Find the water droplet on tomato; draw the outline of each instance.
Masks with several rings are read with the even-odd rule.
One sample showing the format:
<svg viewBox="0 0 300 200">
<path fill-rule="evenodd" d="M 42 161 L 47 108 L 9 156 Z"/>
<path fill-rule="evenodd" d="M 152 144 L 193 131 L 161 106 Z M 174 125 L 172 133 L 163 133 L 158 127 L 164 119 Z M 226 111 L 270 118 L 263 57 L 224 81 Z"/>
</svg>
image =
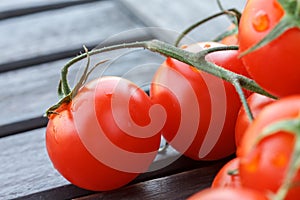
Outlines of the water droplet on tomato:
<svg viewBox="0 0 300 200">
<path fill-rule="evenodd" d="M 270 24 L 270 20 L 266 12 L 262 10 L 258 11 L 252 20 L 252 24 L 255 30 L 260 32 L 264 31 L 268 29 Z"/>
</svg>

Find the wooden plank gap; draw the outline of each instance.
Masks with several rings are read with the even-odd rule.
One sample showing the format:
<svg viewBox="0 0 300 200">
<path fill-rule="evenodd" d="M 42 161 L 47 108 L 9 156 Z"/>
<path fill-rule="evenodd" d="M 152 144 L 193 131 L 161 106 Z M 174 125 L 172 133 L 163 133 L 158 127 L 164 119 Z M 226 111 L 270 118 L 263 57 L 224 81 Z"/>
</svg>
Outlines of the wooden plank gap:
<svg viewBox="0 0 300 200">
<path fill-rule="evenodd" d="M 169 176 L 142 182 L 115 190 L 106 192 L 98 193 L 78 198 L 75 198 L 75 200 L 81 200 L 104 199 L 125 199 L 123 200 L 137 199 L 150 200 L 159 199 L 163 200 L 164 199 L 185 199 L 195 193 L 203 189 L 210 187 L 212 181 L 214 177 L 220 168 L 220 165 L 215 165 L 213 166 L 205 167 L 183 172 Z"/>
<path fill-rule="evenodd" d="M 17 17 L 32 14 L 40 12 L 58 9 L 68 7 L 73 6 L 90 3 L 98 1 L 104 1 L 102 0 L 80 0 L 78 1 L 64 1 L 57 3 L 53 3 L 45 5 L 41 5 L 24 8 L 18 8 L 5 11 L 0 11 L 0 20 L 3 20 L 15 17 Z"/>
<path fill-rule="evenodd" d="M 74 185 L 70 184 L 53 188 L 21 197 L 16 199 L 24 200 L 37 199 L 51 200 L 54 199 L 60 200 L 67 199 L 71 199 L 78 198 L 78 200 L 95 199 L 110 199 L 112 198 L 121 199 L 117 197 L 118 194 L 120 198 L 126 191 L 131 192 L 136 192 L 130 196 L 129 195 L 128 199 L 140 199 L 137 197 L 145 197 L 151 194 L 155 195 L 153 199 L 157 198 L 158 193 L 165 193 L 164 195 L 172 195 L 176 191 L 171 191 L 179 188 L 168 189 L 161 188 L 161 190 L 153 191 L 153 189 L 147 191 L 147 195 L 143 192 L 139 192 L 140 187 L 146 187 L 145 185 L 151 186 L 150 188 L 155 184 L 162 184 L 166 186 L 165 181 L 171 182 L 176 180 L 178 185 L 182 183 L 190 186 L 196 182 L 196 189 L 205 187 L 209 186 L 213 178 L 219 169 L 227 162 L 235 156 L 230 156 L 226 158 L 216 161 L 196 161 L 188 158 L 184 156 L 182 156 L 173 163 L 157 171 L 144 173 L 139 176 L 134 180 L 127 185 L 121 188 L 115 190 L 103 192 L 98 192 L 82 189 Z M 195 171 L 198 175 L 194 179 L 192 183 L 185 183 L 189 181 L 182 182 L 181 179 L 189 180 L 189 178 L 184 178 L 184 176 L 194 176 Z M 168 191 L 171 194 L 166 194 Z M 175 187 L 172 184 L 171 187 Z"/>
<path fill-rule="evenodd" d="M 7 63 L 0 64 L 0 73 L 2 73 L 14 70 L 21 69 L 29 67 L 33 67 L 33 66 L 58 60 L 68 58 L 75 57 L 78 53 L 83 51 L 83 50 L 82 46 L 81 48 L 77 48 L 63 51 L 59 52 L 51 53 L 43 55 L 36 57 L 28 58 L 11 62 Z M 87 48 L 90 49 L 94 48 L 97 45 L 88 45 Z"/>
<path fill-rule="evenodd" d="M 47 117 L 39 116 L 41 117 L 37 117 L 21 121 L 3 125 L 0 126 L 0 138 L 13 135 L 24 132 L 40 128 L 44 127 L 47 125 L 48 121 Z"/>
<path fill-rule="evenodd" d="M 77 55 L 81 52 L 83 52 L 83 48 L 81 46 L 80 48 L 76 48 L 59 52 L 51 53 L 45 55 L 37 56 L 39 57 L 28 58 L 11 62 L 7 63 L 0 64 L 0 73 L 2 73 L 14 70 L 21 69 L 29 67 L 33 67 L 40 64 L 47 63 L 62 59 L 75 57 Z M 92 49 L 96 47 L 99 48 L 106 46 L 109 46 L 119 44 L 126 42 L 132 42 L 155 39 L 154 38 L 151 34 L 143 35 L 136 35 L 133 37 L 125 38 L 121 40 L 116 40 L 104 43 L 100 45 L 96 44 L 91 44 L 85 46 L 89 49 Z"/>
<path fill-rule="evenodd" d="M 16 198 L 13 200 L 33 200 L 38 199 L 49 200 L 53 200 L 53 199 L 57 200 L 61 200 L 77 198 L 84 196 L 88 196 L 94 194 L 95 194 L 95 192 L 79 188 L 77 186 L 70 184 L 68 185 L 66 185 L 54 188 L 44 191 L 28 195 L 21 197 Z"/>
</svg>

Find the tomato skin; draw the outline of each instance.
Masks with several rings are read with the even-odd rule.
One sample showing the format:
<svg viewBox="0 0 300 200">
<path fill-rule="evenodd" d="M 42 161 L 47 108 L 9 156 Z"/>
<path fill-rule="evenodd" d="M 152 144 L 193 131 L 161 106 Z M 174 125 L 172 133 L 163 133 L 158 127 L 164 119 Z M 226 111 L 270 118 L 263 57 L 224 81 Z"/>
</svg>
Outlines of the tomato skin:
<svg viewBox="0 0 300 200">
<path fill-rule="evenodd" d="M 242 57 L 242 58 L 247 70 L 253 79 L 262 87 L 267 91 L 276 96 L 279 97 L 300 93 L 300 84 L 299 86 L 300 78 L 300 61 L 298 58 L 300 50 L 299 42 L 300 42 L 300 28 L 290 28 L 280 36 L 268 44 Z M 239 26 L 239 44 L 241 52 L 243 52 L 257 43 L 272 30 L 282 17 L 285 14 L 282 8 L 276 0 L 266 0 L 262 4 L 260 0 L 249 0 L 247 3 L 242 15 Z"/>
<path fill-rule="evenodd" d="M 247 99 L 248 104 L 252 113 L 253 117 L 256 118 L 257 116 L 263 108 L 275 101 L 274 99 L 261 95 L 257 93 L 252 93 Z M 243 106 L 242 106 L 240 110 L 239 111 L 236 123 L 235 130 L 235 136 L 236 146 L 239 146 L 243 136 L 251 123 L 248 116 L 247 115 Z"/>
<path fill-rule="evenodd" d="M 233 175 L 227 174 L 232 171 L 238 170 L 239 164 L 239 158 L 236 157 L 225 164 L 220 170 L 215 177 L 212 183 L 211 188 L 219 188 L 228 187 L 237 188 L 241 187 L 241 185 L 240 178 L 238 174 L 231 174 Z"/>
<path fill-rule="evenodd" d="M 235 34 L 232 34 L 223 38 L 220 42 L 221 43 L 227 45 L 238 45 L 238 33 L 233 33 Z M 232 24 L 228 27 L 228 31 L 232 30 L 238 27 L 234 24 Z"/>
<path fill-rule="evenodd" d="M 153 102 L 161 105 L 166 109 L 167 115 L 167 120 L 162 132 L 167 141 L 178 151 L 182 153 L 186 156 L 196 160 L 215 160 L 225 157 L 234 153 L 236 149 L 234 138 L 234 129 L 236 117 L 241 104 L 239 97 L 231 84 L 209 74 L 202 72 L 175 59 L 167 58 L 156 73 L 152 82 L 150 93 Z M 237 57 L 238 51 L 220 51 L 206 55 L 206 60 L 233 71 L 248 76 L 241 61 Z M 200 43 L 184 47 L 188 51 L 196 52 L 204 48 L 208 48 L 222 45 L 216 43 L 208 42 L 206 43 Z M 189 109 L 188 113 L 183 113 L 181 108 L 186 106 L 195 105 L 191 101 L 195 97 L 187 94 L 189 92 L 195 95 L 197 105 Z M 205 153 L 200 155 L 201 150 L 209 143 L 211 144 L 215 142 L 210 148 L 212 149 Z M 176 138 L 182 133 L 182 141 L 172 142 Z M 185 123 L 180 120 L 187 120 L 188 122 L 182 130 L 179 125 Z M 188 129 L 196 124 L 196 134 Z M 205 139 L 210 136 L 214 136 L 209 142 L 205 143 Z M 214 129 L 210 135 L 207 131 L 212 129 Z M 199 118 L 193 117 L 198 112 Z M 180 89 L 178 92 L 174 86 L 175 85 Z M 179 119 L 184 115 L 184 119 Z"/>
<path fill-rule="evenodd" d="M 296 96 L 292 96 L 281 99 L 271 104 L 263 109 L 254 121 L 249 127 L 243 138 L 239 147 L 237 153 L 240 158 L 240 164 L 239 169 L 241 181 L 243 186 L 264 192 L 268 192 L 270 191 L 275 193 L 281 185 L 287 171 L 294 145 L 295 141 L 295 136 L 292 134 L 284 131 L 280 131 L 266 137 L 256 144 L 256 140 L 264 128 L 273 123 L 287 119 L 299 118 L 300 108 L 300 95 Z M 300 188 L 298 184 L 290 189 L 285 199 L 288 200 L 298 199 L 300 194 Z M 298 170 L 296 177 L 295 175 L 294 183 L 299 182 L 300 180 L 300 171 Z M 259 176 L 259 181 L 257 181 Z"/>
<path fill-rule="evenodd" d="M 212 188 L 208 189 L 205 189 L 193 195 L 186 200 L 221 200 L 219 199 L 226 200 L 267 200 L 267 198 L 262 194 L 256 191 L 247 189 L 245 188 Z"/>
<path fill-rule="evenodd" d="M 148 111 L 152 105 L 149 97 L 140 89 L 130 82 L 116 77 L 104 77 L 97 80 L 93 81 L 82 88 L 71 102 L 67 104 L 63 104 L 55 111 L 59 114 L 50 114 L 46 132 L 46 145 L 49 156 L 55 168 L 68 180 L 79 187 L 90 190 L 99 191 L 103 191 L 115 189 L 124 186 L 138 176 L 144 170 L 146 171 L 153 160 L 160 145 L 160 133 L 155 133 L 150 137 L 142 138 L 130 136 L 119 128 L 113 120 L 112 116 L 112 99 L 120 98 L 124 100 L 128 93 L 132 92 L 128 108 L 132 118 L 137 124 L 144 125 L 150 122 Z M 95 143 L 101 152 L 122 165 L 128 164 L 129 161 L 124 158 L 119 156 L 118 152 L 114 151 L 115 146 L 121 153 L 128 151 L 134 153 L 141 153 L 154 152 L 146 155 L 147 157 L 138 162 L 139 160 L 132 160 L 132 165 L 138 165 L 140 171 L 132 172 L 123 170 L 117 166 L 113 166 L 98 158 L 92 149 Z M 113 145 L 108 147 L 103 145 L 103 141 L 97 141 L 97 137 L 98 131 L 95 136 L 92 132 L 100 125 L 105 135 Z M 129 90 L 120 91 L 115 89 L 119 83 Z M 82 137 L 91 138 L 96 138 L 90 145 Z M 110 129 L 106 128 L 110 125 Z"/>
</svg>

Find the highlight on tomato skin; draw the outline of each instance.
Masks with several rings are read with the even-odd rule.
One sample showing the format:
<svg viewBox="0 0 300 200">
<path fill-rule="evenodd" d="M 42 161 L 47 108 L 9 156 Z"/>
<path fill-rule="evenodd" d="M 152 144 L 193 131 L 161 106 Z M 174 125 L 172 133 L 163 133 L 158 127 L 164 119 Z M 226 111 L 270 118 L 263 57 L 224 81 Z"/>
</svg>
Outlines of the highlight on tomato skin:
<svg viewBox="0 0 300 200">
<path fill-rule="evenodd" d="M 151 99 L 156 103 L 161 105 L 166 109 L 167 115 L 167 121 L 163 128 L 162 133 L 171 146 L 181 153 L 190 158 L 197 160 L 215 160 L 226 157 L 233 154 L 236 149 L 234 135 L 234 130 L 237 114 L 241 104 L 240 98 L 231 84 L 220 79 L 214 76 L 201 71 L 193 67 L 171 58 L 167 58 L 165 62 L 161 65 L 154 76 L 151 87 L 150 92 Z M 248 75 L 243 64 L 237 57 L 239 51 L 221 51 L 208 54 L 205 59 L 220 66 L 246 76 Z M 219 43 L 205 42 L 191 45 L 185 46 L 185 50 L 196 52 L 202 49 L 223 45 Z M 190 107 L 186 112 L 182 109 L 186 107 Z M 181 127 L 189 127 L 190 131 Z M 186 125 L 182 122 L 186 119 Z M 197 126 L 192 130 L 191 126 Z M 246 96 L 251 93 L 245 92 Z"/>
<path fill-rule="evenodd" d="M 300 115 L 300 95 L 295 95 L 293 96 L 285 97 L 267 106 L 259 113 L 257 117 L 247 130 L 236 153 L 240 157 L 239 173 L 242 185 L 245 187 L 251 188 L 263 192 L 271 192 L 276 193 L 283 183 L 290 165 L 295 143 L 295 136 L 292 132 L 280 131 L 275 132 L 271 135 L 267 136 L 262 139 L 258 140 L 263 131 L 267 127 L 277 122 L 281 122 L 283 120 L 299 119 Z M 300 187 L 298 183 L 300 180 L 300 171 L 298 166 L 296 174 L 293 179 L 292 184 L 293 186 L 289 188 L 287 195 L 285 200 L 295 200 L 299 198 L 300 192 Z M 257 181 L 259 176 L 259 181 Z"/>
<path fill-rule="evenodd" d="M 146 172 L 156 156 L 160 143 L 161 135 L 159 131 L 144 130 L 150 134 L 146 135 L 141 132 L 137 133 L 138 128 L 144 128 L 147 124 L 151 126 L 151 121 L 156 119 L 149 120 L 149 110 L 152 104 L 149 97 L 145 92 L 129 81 L 118 77 L 102 77 L 87 84 L 80 90 L 70 103 L 62 104 L 54 113 L 49 116 L 49 121 L 46 130 L 46 145 L 48 154 L 54 166 L 60 174 L 76 186 L 86 189 L 96 191 L 105 191 L 119 188 L 127 184 L 134 179 L 141 173 Z M 131 135 L 128 135 L 126 131 L 120 128 L 116 122 L 111 122 L 118 117 L 113 118 L 113 113 L 117 114 L 124 111 L 129 111 L 130 119 L 123 112 L 122 118 L 127 124 L 131 122 Z M 128 99 L 128 107 L 118 104 L 119 101 L 126 102 Z M 161 117 L 164 117 L 158 111 L 157 114 Z M 164 120 L 156 116 L 157 120 Z M 114 105 L 114 101 L 119 105 Z M 108 125 L 111 129 L 106 129 Z"/>
<path fill-rule="evenodd" d="M 246 188 L 232 188 L 226 187 L 228 188 L 211 188 L 202 190 L 187 198 L 187 200 L 268 200 L 268 198 L 263 194 L 257 191 Z"/>
</svg>

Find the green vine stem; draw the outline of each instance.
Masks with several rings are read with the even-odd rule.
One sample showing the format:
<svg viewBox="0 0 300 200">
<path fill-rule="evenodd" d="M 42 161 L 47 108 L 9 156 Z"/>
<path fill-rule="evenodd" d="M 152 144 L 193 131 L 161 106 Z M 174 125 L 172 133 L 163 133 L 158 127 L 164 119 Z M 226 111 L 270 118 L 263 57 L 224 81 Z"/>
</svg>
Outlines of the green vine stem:
<svg viewBox="0 0 300 200">
<path fill-rule="evenodd" d="M 254 119 L 253 115 L 248 103 L 241 86 L 239 81 L 238 79 L 234 79 L 233 78 L 232 83 L 234 86 L 241 100 L 243 106 L 250 122 L 252 122 Z"/>
<path fill-rule="evenodd" d="M 296 16 L 300 17 L 300 0 L 297 0 L 297 4 L 296 8 L 295 15 Z"/>
<path fill-rule="evenodd" d="M 205 23 L 217 17 L 224 15 L 224 14 L 236 17 L 238 22 L 240 17 L 240 13 L 235 9 L 230 9 L 228 10 L 224 10 L 211 16 L 204 19 L 190 26 L 181 33 L 177 38 L 174 45 L 177 47 L 182 39 L 189 33 L 196 28 Z"/>
<path fill-rule="evenodd" d="M 234 12 L 236 13 L 233 15 L 228 15 L 229 20 L 234 24 L 238 26 L 239 22 L 240 22 L 241 14 L 238 10 L 235 9 Z M 226 9 L 224 9 L 223 4 L 222 6 L 221 0 L 217 0 L 217 2 L 218 6 L 221 11 L 226 11 Z"/>
<path fill-rule="evenodd" d="M 277 98 L 270 94 L 265 91 L 259 86 L 253 80 L 220 67 L 212 63 L 205 60 L 204 58 L 207 54 L 215 51 L 230 50 L 236 50 L 239 48 L 236 46 L 226 46 L 216 47 L 204 50 L 197 53 L 193 53 L 176 47 L 167 43 L 157 40 L 153 40 L 149 41 L 145 41 L 130 43 L 126 43 L 118 45 L 115 45 L 93 50 L 82 54 L 70 60 L 63 68 L 61 72 L 62 87 L 66 94 L 70 93 L 71 91 L 67 78 L 68 69 L 75 63 L 87 57 L 87 55 L 91 55 L 90 56 L 104 52 L 111 51 L 119 49 L 128 48 L 142 48 L 147 49 L 153 52 L 156 52 L 168 57 L 171 57 L 187 64 L 188 64 L 208 73 L 223 79 L 232 83 L 233 80 L 238 80 L 241 86 L 246 89 L 254 92 L 273 98 Z"/>
<path fill-rule="evenodd" d="M 290 162 L 288 166 L 288 170 L 286 176 L 285 176 L 280 188 L 277 191 L 271 198 L 273 200 L 284 200 L 290 188 L 293 187 L 293 180 L 295 176 L 300 168 L 300 156 L 299 158 L 300 152 L 300 118 L 295 118 L 297 119 L 293 119 L 283 120 L 270 125 L 265 128 L 260 136 L 257 141 L 256 144 L 258 143 L 264 138 L 271 135 L 275 134 L 279 131 L 285 131 L 289 133 L 287 134 L 293 134 L 295 137 L 295 142 L 294 147 L 292 153 Z"/>
</svg>

